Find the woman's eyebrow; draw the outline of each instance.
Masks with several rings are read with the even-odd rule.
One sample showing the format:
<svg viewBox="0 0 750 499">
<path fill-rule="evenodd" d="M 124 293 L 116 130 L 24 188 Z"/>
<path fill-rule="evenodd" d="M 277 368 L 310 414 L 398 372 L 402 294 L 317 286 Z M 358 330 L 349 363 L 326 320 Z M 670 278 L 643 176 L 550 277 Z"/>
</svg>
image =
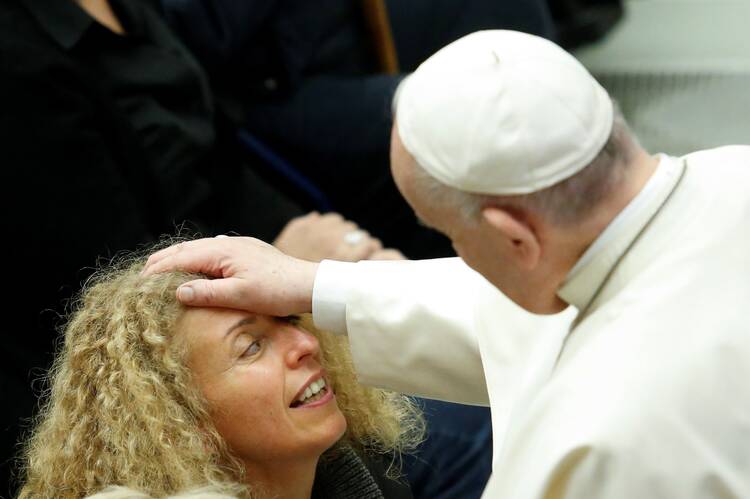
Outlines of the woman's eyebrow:
<svg viewBox="0 0 750 499">
<path fill-rule="evenodd" d="M 225 338 L 229 337 L 230 334 L 236 329 L 246 325 L 253 324 L 256 322 L 256 316 L 252 316 L 241 319 L 237 322 L 228 329 L 225 334 Z"/>
</svg>

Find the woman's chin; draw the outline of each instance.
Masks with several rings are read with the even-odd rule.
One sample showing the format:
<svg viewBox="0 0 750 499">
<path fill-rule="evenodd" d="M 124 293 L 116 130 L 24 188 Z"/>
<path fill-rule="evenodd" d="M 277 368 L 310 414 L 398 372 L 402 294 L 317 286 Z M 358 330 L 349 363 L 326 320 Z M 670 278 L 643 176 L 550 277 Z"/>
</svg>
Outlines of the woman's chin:
<svg viewBox="0 0 750 499">
<path fill-rule="evenodd" d="M 330 402 L 311 408 L 304 408 L 290 409 L 297 430 L 295 433 L 299 436 L 298 443 L 308 451 L 321 454 L 336 444 L 344 435 L 347 429 L 347 421 L 333 398 Z"/>
</svg>

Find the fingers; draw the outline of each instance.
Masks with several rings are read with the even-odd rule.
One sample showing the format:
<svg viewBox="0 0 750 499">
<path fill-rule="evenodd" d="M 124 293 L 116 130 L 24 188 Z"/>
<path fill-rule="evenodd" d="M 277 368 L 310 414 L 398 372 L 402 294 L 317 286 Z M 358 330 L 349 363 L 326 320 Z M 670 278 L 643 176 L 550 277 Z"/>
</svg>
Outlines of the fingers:
<svg viewBox="0 0 750 499">
<path fill-rule="evenodd" d="M 407 260 L 406 256 L 405 256 L 398 250 L 390 248 L 386 248 L 374 252 L 367 258 L 370 260 Z"/>
<path fill-rule="evenodd" d="M 202 273 L 217 277 L 221 276 L 215 272 L 218 268 L 213 259 L 214 255 L 198 247 L 192 247 L 190 248 L 182 247 L 168 254 L 159 256 L 158 260 L 152 262 L 148 262 L 141 275 L 145 277 L 164 272 L 177 271 L 182 271 L 190 273 Z"/>
<path fill-rule="evenodd" d="M 202 273 L 216 277 L 222 277 L 222 266 L 228 256 L 235 254 L 237 245 L 241 243 L 257 244 L 262 242 L 251 238 L 229 237 L 215 238 L 207 238 L 179 243 L 159 251 L 149 257 L 141 273 L 145 277 L 158 273 L 177 270 L 194 273 Z"/>
<path fill-rule="evenodd" d="M 360 244 L 360 259 L 365 259 L 375 252 L 382 250 L 382 242 L 378 239 L 373 237 L 366 231 L 364 231 L 366 239 L 365 242 Z"/>
<path fill-rule="evenodd" d="M 152 269 L 160 267 L 157 265 L 165 259 L 178 253 L 186 243 L 179 243 L 158 251 L 150 255 L 141 273 L 142 276 L 147 276 L 158 272 Z"/>
<path fill-rule="evenodd" d="M 228 237 L 204 239 L 181 243 L 152 255 L 141 275 L 148 276 L 160 272 L 180 270 L 192 273 L 199 273 L 220 279 L 196 279 L 179 287 L 176 298 L 187 305 L 221 307 L 245 310 L 263 314 L 283 316 L 311 311 L 312 291 L 318 265 L 287 256 L 262 241 L 246 237 Z"/>
<path fill-rule="evenodd" d="M 247 293 L 244 292 L 244 288 L 248 284 L 241 279 L 233 278 L 228 278 L 224 279 L 210 280 L 203 279 L 191 281 L 180 286 L 177 290 L 177 299 L 185 305 L 205 307 L 218 307 L 238 309 L 245 309 L 252 308 L 252 302 L 247 301 Z"/>
<path fill-rule="evenodd" d="M 287 224 L 274 242 L 275 246 L 286 254 L 309 261 L 318 262 L 324 259 L 332 259 L 346 261 L 357 261 L 368 258 L 373 252 L 382 249 L 382 243 L 356 224 L 337 213 L 328 213 L 321 215 L 317 213 L 311 213 L 304 216 L 296 218 Z"/>
<path fill-rule="evenodd" d="M 334 212 L 329 212 L 320 216 L 320 218 L 326 221 L 335 222 L 341 222 L 345 220 L 343 216 L 341 214 Z"/>
<path fill-rule="evenodd" d="M 350 261 L 354 262 L 369 258 L 371 254 L 382 249 L 382 244 L 380 240 L 371 236 L 368 232 L 360 229 L 356 229 L 349 233 L 356 232 L 356 238 L 347 238 L 345 233 L 342 235 L 334 253 L 330 258 L 343 261 Z"/>
</svg>

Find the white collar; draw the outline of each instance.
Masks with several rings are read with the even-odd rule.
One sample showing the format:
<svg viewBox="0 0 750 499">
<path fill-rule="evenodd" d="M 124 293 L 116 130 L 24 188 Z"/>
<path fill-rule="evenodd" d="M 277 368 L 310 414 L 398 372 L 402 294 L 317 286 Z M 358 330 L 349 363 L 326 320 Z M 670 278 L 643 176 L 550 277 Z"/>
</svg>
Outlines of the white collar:
<svg viewBox="0 0 750 499">
<path fill-rule="evenodd" d="M 566 302 L 573 305 L 582 313 L 587 310 L 592 301 L 607 279 L 616 265 L 627 252 L 634 241 L 658 211 L 674 189 L 684 170 L 684 164 L 676 158 L 660 154 L 658 166 L 652 176 L 638 194 L 610 223 L 578 261 L 568 274 L 563 284 L 558 291 L 558 296 Z"/>
</svg>

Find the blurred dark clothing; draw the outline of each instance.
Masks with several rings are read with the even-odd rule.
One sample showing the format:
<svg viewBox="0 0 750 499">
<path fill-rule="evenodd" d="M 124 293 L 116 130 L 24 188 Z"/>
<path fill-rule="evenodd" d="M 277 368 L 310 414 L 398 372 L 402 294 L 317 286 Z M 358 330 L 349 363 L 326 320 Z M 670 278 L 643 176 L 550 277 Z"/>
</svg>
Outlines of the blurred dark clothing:
<svg viewBox="0 0 750 499">
<path fill-rule="evenodd" d="M 404 457 L 404 468 L 415 498 L 444 499 L 480 499 L 492 470 L 492 427 L 489 407 L 468 406 L 427 399 L 419 399 L 428 428 L 429 438 L 427 445 L 422 445 L 415 454 Z"/>
<path fill-rule="evenodd" d="M 74 270 L 94 263 L 93 256 L 151 241 L 163 233 L 172 234 L 180 223 L 189 222 L 189 228 L 207 233 L 235 231 L 271 240 L 291 217 L 302 213 L 298 208 L 255 175 L 243 161 L 226 118 L 214 111 L 213 98 L 201 67 L 165 26 L 154 9 L 146 1 L 111 1 L 129 34 L 118 36 L 94 21 L 71 1 L 39 0 L 32 2 L 5 0 L 2 12 L 2 64 L 3 134 L 6 167 L 18 189 L 35 193 L 17 203 L 19 230 L 29 230 L 40 248 L 57 248 L 53 256 Z"/>
<path fill-rule="evenodd" d="M 426 258 L 452 255 L 448 240 L 418 225 L 414 215 L 396 189 L 388 169 L 392 97 L 402 76 L 381 74 L 360 1 L 344 0 L 244 0 L 161 0 L 168 20 L 206 67 L 223 105 L 243 119 L 247 129 L 309 177 L 326 193 L 336 209 L 366 227 L 388 245 L 398 246 L 410 258 Z M 554 29 L 544 0 L 513 1 L 509 0 L 394 0 L 387 3 L 402 70 L 408 72 L 437 49 L 466 34 L 484 28 L 512 28 L 550 37 Z M 388 206 L 387 217 L 381 210 Z"/>
<path fill-rule="evenodd" d="M 402 72 L 411 72 L 428 57 L 447 44 L 475 31 L 489 29 L 509 29 L 533 34 L 554 40 L 555 28 L 546 0 L 386 0 L 390 17 Z"/>
<path fill-rule="evenodd" d="M 11 282 L 21 288 L 10 294 L 13 327 L 6 331 L 0 381 L 5 402 L 0 430 L 2 441 L 2 481 L 7 481 L 11 449 L 17 439 L 19 418 L 29 418 L 36 399 L 31 390 L 31 379 L 42 374 L 50 362 L 63 303 L 77 291 L 100 256 L 105 258 L 122 249 L 135 249 L 186 223 L 188 231 L 210 235 L 232 231 L 271 240 L 289 219 L 303 212 L 246 166 L 233 138 L 234 126 L 216 109 L 204 71 L 166 26 L 154 5 L 142 0 L 112 1 L 129 35 L 119 36 L 99 25 L 70 0 L 0 0 L 0 130 L 4 187 L 7 191 L 4 227 L 11 247 Z M 10 497 L 6 485 L 0 482 L 0 497 Z"/>
<path fill-rule="evenodd" d="M 194 52 L 210 73 L 218 88 L 240 92 L 242 101 L 253 101 L 283 98 L 298 89 L 303 79 L 314 74 L 335 74 L 341 76 L 360 76 L 374 71 L 371 49 L 358 1 L 344 0 L 323 0 L 312 2 L 305 0 L 250 0 L 239 2 L 228 0 L 164 0 L 162 3 L 167 20 Z"/>
<path fill-rule="evenodd" d="M 623 0 L 548 0 L 555 27 L 555 33 L 558 43 L 568 50 L 572 50 L 600 39 L 614 27 L 624 14 Z"/>
<path fill-rule="evenodd" d="M 408 483 L 401 479 L 396 480 L 386 477 L 387 470 L 392 460 L 391 456 L 382 455 L 371 452 L 357 453 L 352 448 L 339 448 L 332 452 L 324 453 L 318 463 L 311 495 L 311 499 L 413 499 Z"/>
<path fill-rule="evenodd" d="M 361 77 L 378 72 L 373 44 L 368 33 L 361 2 L 354 0 L 322 0 L 315 2 L 303 0 L 248 0 L 241 2 L 230 0 L 162 0 L 165 15 L 172 26 L 194 52 L 220 86 L 225 86 L 241 93 L 240 100 L 254 102 L 271 99 L 283 99 L 299 89 L 305 79 L 316 76 Z M 464 35 L 480 29 L 513 29 L 550 37 L 555 30 L 545 0 L 529 0 L 522 2 L 506 0 L 386 0 L 402 72 L 409 72 L 439 48 Z"/>
</svg>

